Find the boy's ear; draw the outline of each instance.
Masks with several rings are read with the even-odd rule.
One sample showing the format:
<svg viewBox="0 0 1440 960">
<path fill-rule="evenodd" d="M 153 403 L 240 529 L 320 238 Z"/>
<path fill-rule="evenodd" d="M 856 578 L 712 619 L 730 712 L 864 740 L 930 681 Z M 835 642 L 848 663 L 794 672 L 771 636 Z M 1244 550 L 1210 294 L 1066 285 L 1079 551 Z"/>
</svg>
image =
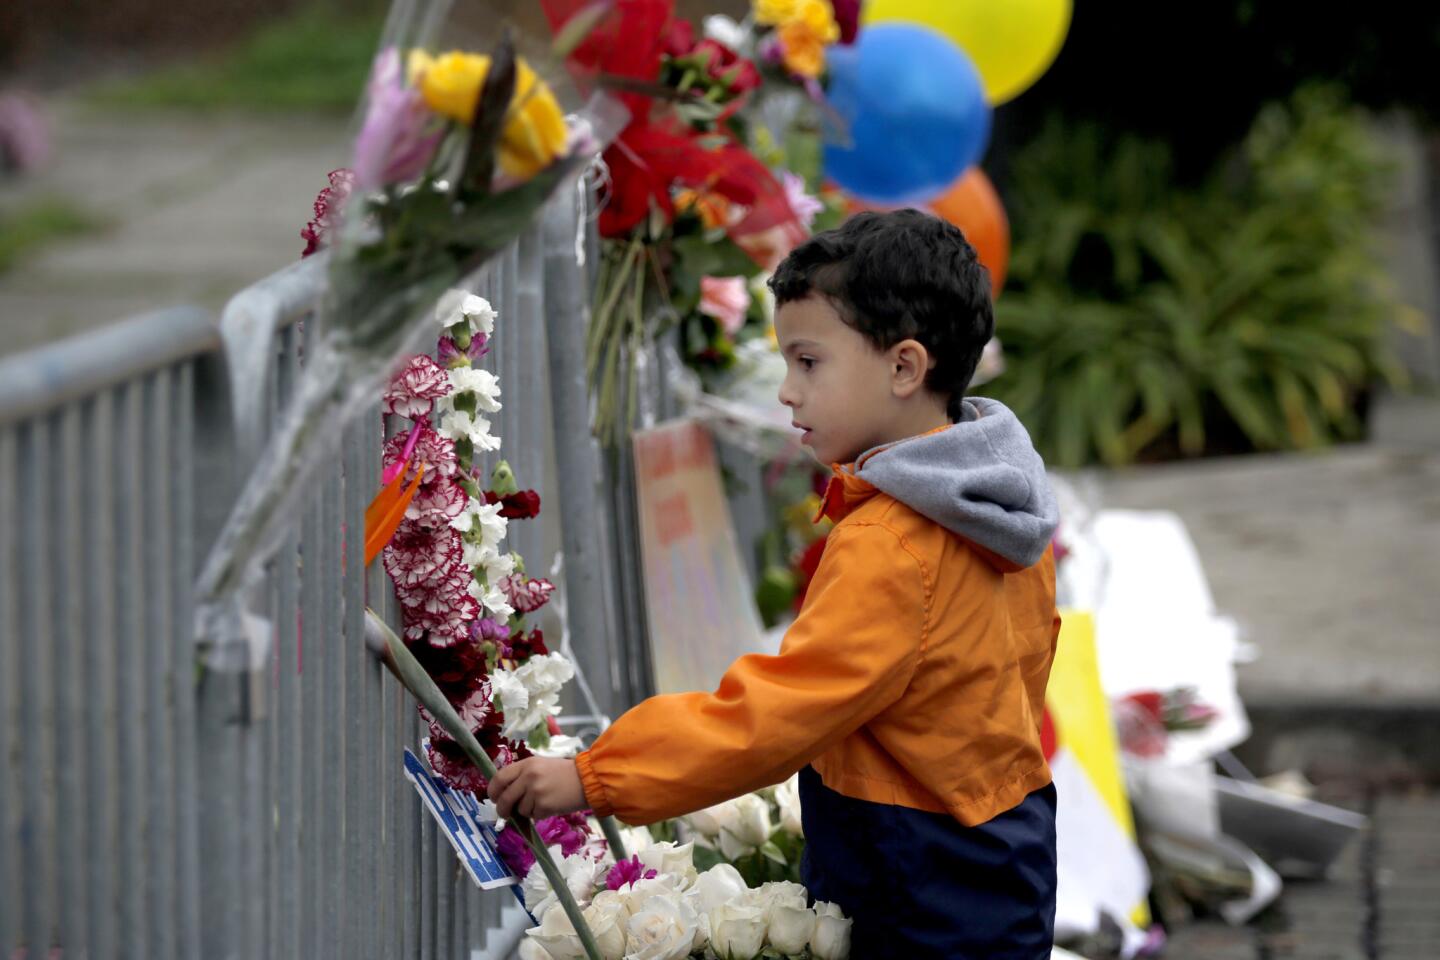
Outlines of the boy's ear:
<svg viewBox="0 0 1440 960">
<path fill-rule="evenodd" d="M 935 360 L 921 343 L 913 339 L 908 339 L 895 344 L 889 352 L 892 392 L 897 398 L 906 399 L 923 388 L 929 371 L 935 366 Z"/>
</svg>

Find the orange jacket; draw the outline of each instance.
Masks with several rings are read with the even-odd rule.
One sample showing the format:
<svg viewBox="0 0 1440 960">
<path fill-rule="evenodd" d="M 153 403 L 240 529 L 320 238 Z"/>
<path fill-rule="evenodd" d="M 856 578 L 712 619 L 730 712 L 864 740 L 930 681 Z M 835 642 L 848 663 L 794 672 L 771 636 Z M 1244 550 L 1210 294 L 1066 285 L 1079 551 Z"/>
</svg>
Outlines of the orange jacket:
<svg viewBox="0 0 1440 960">
<path fill-rule="evenodd" d="M 1054 596 L 1054 564 L 1048 545 L 1037 563 L 1025 567 L 954 533 L 866 481 L 863 459 L 858 473 L 838 467 L 826 495 L 825 512 L 836 521 L 803 607 L 776 656 L 750 655 L 735 661 L 714 692 L 652 697 L 626 713 L 576 759 L 588 802 L 595 811 L 638 825 L 679 815 L 776 783 L 811 763 L 829 788 L 852 798 L 950 814 L 966 826 L 985 822 L 1051 781 L 1039 738 L 1044 695 L 1059 628 Z"/>
</svg>

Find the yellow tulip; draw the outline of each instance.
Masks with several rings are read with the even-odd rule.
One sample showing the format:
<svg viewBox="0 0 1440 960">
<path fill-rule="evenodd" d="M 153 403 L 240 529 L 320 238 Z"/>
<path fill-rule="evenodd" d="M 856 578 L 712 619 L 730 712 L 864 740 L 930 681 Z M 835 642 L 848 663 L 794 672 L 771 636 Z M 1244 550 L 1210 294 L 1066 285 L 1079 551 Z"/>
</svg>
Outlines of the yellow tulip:
<svg viewBox="0 0 1440 960">
<path fill-rule="evenodd" d="M 517 59 L 515 89 L 499 146 L 499 166 L 505 174 L 526 179 L 547 166 L 565 149 L 568 132 L 560 107 L 549 87 L 524 60 Z M 473 122 L 477 101 L 490 67 L 489 56 L 452 51 L 433 58 L 420 51 L 412 51 L 407 68 L 413 84 L 417 83 L 424 99 L 433 111 L 468 125 Z"/>
</svg>

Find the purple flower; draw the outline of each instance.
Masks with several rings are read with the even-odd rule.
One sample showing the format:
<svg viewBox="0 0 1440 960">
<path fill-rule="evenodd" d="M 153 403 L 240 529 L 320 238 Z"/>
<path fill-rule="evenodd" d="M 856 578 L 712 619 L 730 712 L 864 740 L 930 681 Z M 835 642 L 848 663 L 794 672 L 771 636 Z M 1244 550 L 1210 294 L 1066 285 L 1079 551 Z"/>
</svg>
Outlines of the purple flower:
<svg viewBox="0 0 1440 960">
<path fill-rule="evenodd" d="M 633 856 L 628 860 L 617 862 L 609 872 L 606 879 L 606 888 L 613 891 L 643 879 L 651 879 L 657 877 L 657 871 L 653 869 L 647 870 L 637 856 Z"/>
<path fill-rule="evenodd" d="M 503 646 L 510 636 L 510 628 L 506 625 L 500 624 L 492 618 L 486 617 L 474 622 L 472 629 L 472 633 L 475 639 L 482 641 L 493 641 Z"/>
<path fill-rule="evenodd" d="M 497 849 L 501 858 L 516 876 L 523 878 L 528 874 L 536 859 L 528 843 L 521 835 L 519 829 L 507 828 L 499 833 L 497 839 Z"/>
<path fill-rule="evenodd" d="M 451 361 L 463 355 L 449 335 L 441 338 L 438 343 L 438 361 L 441 366 L 449 367 Z M 475 333 L 472 337 L 469 348 L 464 353 L 472 362 L 477 361 L 487 355 L 489 351 L 487 334 Z"/>
<path fill-rule="evenodd" d="M 548 846 L 559 845 L 564 856 L 571 856 L 584 847 L 590 838 L 585 821 L 581 818 L 578 826 L 573 816 L 557 816 L 538 821 L 536 827 L 543 842 Z"/>
<path fill-rule="evenodd" d="M 356 143 L 353 167 L 356 175 L 356 189 L 365 191 L 390 183 L 414 179 L 424 170 L 443 133 L 443 128 L 433 126 L 434 117 L 419 91 L 405 84 L 399 52 L 395 47 L 386 47 L 376 56 L 368 84 L 366 117 Z"/>
</svg>

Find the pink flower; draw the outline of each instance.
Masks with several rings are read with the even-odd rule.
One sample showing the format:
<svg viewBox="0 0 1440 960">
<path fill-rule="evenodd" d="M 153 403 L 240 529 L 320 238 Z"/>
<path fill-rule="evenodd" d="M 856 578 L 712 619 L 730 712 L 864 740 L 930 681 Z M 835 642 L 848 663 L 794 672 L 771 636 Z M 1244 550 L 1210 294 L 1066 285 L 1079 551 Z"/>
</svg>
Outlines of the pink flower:
<svg viewBox="0 0 1440 960">
<path fill-rule="evenodd" d="M 365 191 L 396 182 L 412 180 L 423 172 L 443 133 L 443 127 L 433 124 L 434 118 L 419 91 L 404 83 L 399 51 L 393 47 L 387 47 L 378 54 L 373 64 L 367 90 L 367 112 L 355 146 L 354 165 L 358 189 Z"/>
<path fill-rule="evenodd" d="M 453 339 L 448 336 L 441 337 L 438 343 L 438 362 L 442 365 L 448 367 L 453 360 L 463 355 L 472 361 L 477 361 L 487 355 L 489 351 L 487 334 L 477 332 L 473 334 L 469 346 L 466 351 L 460 351 Z"/>
<path fill-rule="evenodd" d="M 463 563 L 463 545 L 460 533 L 448 527 L 438 528 L 427 527 L 408 520 L 402 522 L 384 552 L 385 569 L 399 591 L 437 591 L 449 580 L 453 586 L 458 573 L 469 574 Z"/>
<path fill-rule="evenodd" d="M 488 784 L 481 772 L 475 767 L 453 741 L 438 741 L 432 740 L 428 756 L 430 766 L 438 777 L 454 790 L 470 791 L 480 798 L 485 795 Z"/>
<path fill-rule="evenodd" d="M 301 238 L 308 242 L 302 254 L 302 259 L 316 252 L 328 243 L 330 233 L 338 224 L 355 182 L 355 175 L 352 170 L 341 168 L 328 173 L 329 186 L 319 192 L 313 206 L 314 217 L 301 232 Z"/>
<path fill-rule="evenodd" d="M 590 838 L 587 827 L 583 817 L 579 818 L 578 825 L 573 816 L 556 816 L 539 821 L 535 826 L 546 846 L 560 845 L 563 856 L 571 856 L 580 851 L 588 842 Z"/>
<path fill-rule="evenodd" d="M 427 423 L 421 421 L 409 468 L 406 472 L 407 482 L 420 463 L 425 463 L 425 476 L 421 486 L 437 483 L 443 478 L 453 477 L 459 469 L 453 442 L 437 432 Z M 403 454 L 409 434 L 401 433 L 387 441 L 383 453 L 383 464 L 386 469 L 403 460 Z"/>
<path fill-rule="evenodd" d="M 448 395 L 450 391 L 449 377 L 446 371 L 427 355 L 413 356 L 394 377 L 382 398 L 382 412 L 416 420 L 429 414 L 435 401 Z"/>
<path fill-rule="evenodd" d="M 507 597 L 511 606 L 521 613 L 531 613 L 543 607 L 548 601 L 555 588 L 551 582 L 542 578 L 526 579 L 523 574 L 515 573 L 503 579 L 499 585 Z"/>
<path fill-rule="evenodd" d="M 636 855 L 629 859 L 617 862 L 607 875 L 606 880 L 606 888 L 613 891 L 643 879 L 653 879 L 658 875 L 656 870 L 652 869 L 647 870 Z"/>
<path fill-rule="evenodd" d="M 459 702 L 453 703 L 457 713 L 470 731 L 477 734 L 487 725 L 493 714 L 490 685 L 487 680 L 483 680 Z M 419 711 L 423 720 L 427 724 L 432 742 L 448 738 L 448 734 L 443 726 L 422 706 Z"/>
<path fill-rule="evenodd" d="M 519 829 L 507 828 L 499 833 L 497 840 L 497 850 L 501 858 L 516 876 L 525 877 L 534 864 L 536 859 L 528 843 L 521 835 Z"/>
<path fill-rule="evenodd" d="M 424 484 L 407 509 L 404 517 L 422 526 L 435 527 L 448 526 L 449 521 L 462 513 L 468 500 L 467 494 L 459 484 L 449 479 L 432 484 Z"/>
<path fill-rule="evenodd" d="M 719 278 L 706 276 L 701 279 L 701 299 L 698 312 L 716 319 L 727 335 L 734 337 L 744 324 L 751 299 L 745 278 L 740 276 Z"/>
<path fill-rule="evenodd" d="M 782 171 L 781 177 L 788 205 L 798 220 L 807 230 L 812 226 L 815 216 L 825 210 L 824 203 L 806 192 L 806 184 L 804 178 L 789 171 Z"/>
</svg>

